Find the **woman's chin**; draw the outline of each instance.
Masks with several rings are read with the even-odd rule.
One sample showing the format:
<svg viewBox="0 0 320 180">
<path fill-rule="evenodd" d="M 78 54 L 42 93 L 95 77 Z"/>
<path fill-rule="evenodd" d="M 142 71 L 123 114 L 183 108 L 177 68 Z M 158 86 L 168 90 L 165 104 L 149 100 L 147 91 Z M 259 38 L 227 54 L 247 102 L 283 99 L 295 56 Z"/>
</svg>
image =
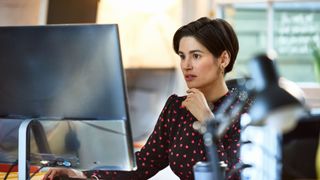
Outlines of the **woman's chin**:
<svg viewBox="0 0 320 180">
<path fill-rule="evenodd" d="M 195 87 L 187 83 L 188 90 L 189 89 L 193 88 Z"/>
<path fill-rule="evenodd" d="M 199 87 L 195 85 L 190 83 L 187 83 L 188 90 L 189 89 L 193 88 L 197 88 Z"/>
</svg>

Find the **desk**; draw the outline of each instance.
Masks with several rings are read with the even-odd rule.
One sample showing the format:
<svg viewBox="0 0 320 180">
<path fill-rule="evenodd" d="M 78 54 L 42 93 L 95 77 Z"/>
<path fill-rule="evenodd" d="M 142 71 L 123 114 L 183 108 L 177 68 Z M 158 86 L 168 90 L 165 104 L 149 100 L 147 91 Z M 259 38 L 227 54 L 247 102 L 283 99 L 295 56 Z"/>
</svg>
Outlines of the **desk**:
<svg viewBox="0 0 320 180">
<path fill-rule="evenodd" d="M 18 178 L 18 172 L 11 172 L 7 179 L 8 180 L 17 180 Z M 40 172 L 36 174 L 32 179 L 33 180 L 41 180 L 43 176 L 44 176 L 46 172 Z M 4 178 L 6 174 L 6 172 L 0 172 L 0 179 L 4 179 Z"/>
<path fill-rule="evenodd" d="M 5 175 L 6 177 L 7 171 L 9 171 L 11 164 L 0 164 L 0 179 L 4 179 Z M 8 177 L 6 178 L 9 180 L 17 180 L 18 178 L 18 171 L 17 173 L 18 169 L 16 165 L 15 167 L 13 167 Z M 41 180 L 43 176 L 46 172 L 39 172 L 31 179 L 34 180 Z M 30 171 L 31 172 L 30 175 L 31 175 L 40 167 L 35 166 L 31 166 Z"/>
</svg>

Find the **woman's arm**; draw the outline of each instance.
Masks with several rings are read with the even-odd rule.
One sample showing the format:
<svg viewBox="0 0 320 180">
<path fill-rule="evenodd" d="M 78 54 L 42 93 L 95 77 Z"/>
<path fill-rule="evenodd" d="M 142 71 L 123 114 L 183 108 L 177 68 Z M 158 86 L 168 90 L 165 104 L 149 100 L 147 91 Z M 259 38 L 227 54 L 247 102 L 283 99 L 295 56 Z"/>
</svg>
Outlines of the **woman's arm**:
<svg viewBox="0 0 320 180">
<path fill-rule="evenodd" d="M 147 179 L 151 177 L 164 168 L 169 164 L 168 156 L 169 140 L 170 131 L 168 127 L 168 119 L 171 119 L 176 107 L 178 107 L 175 102 L 177 97 L 176 95 L 171 95 L 168 99 L 163 109 L 162 110 L 157 122 L 152 133 L 149 137 L 147 141 L 140 151 L 136 152 L 137 171 L 91 171 L 85 172 L 86 177 L 91 177 L 91 175 L 95 175 L 99 178 L 106 179 L 119 179 L 123 180 L 134 179 Z"/>
<path fill-rule="evenodd" d="M 55 177 L 62 176 L 66 176 L 74 178 L 81 178 L 85 179 L 94 176 L 100 179 L 119 179 L 123 180 L 134 179 L 147 179 L 151 177 L 159 171 L 166 167 L 169 163 L 168 157 L 169 141 L 170 131 L 168 127 L 169 125 L 168 120 L 172 118 L 174 112 L 176 107 L 179 107 L 175 103 L 177 96 L 172 94 L 168 99 L 160 115 L 156 125 L 152 133 L 149 137 L 146 143 L 141 150 L 135 153 L 136 157 L 137 166 L 137 170 L 133 171 L 112 171 L 98 170 L 81 172 L 73 169 L 59 168 L 53 168 L 44 176 L 44 180 L 51 180 Z"/>
<path fill-rule="evenodd" d="M 74 169 L 66 168 L 51 168 L 45 175 L 43 178 L 43 180 L 52 180 L 56 177 L 66 176 L 70 178 L 81 179 L 82 179 L 86 180 L 87 178 L 82 172 Z"/>
</svg>

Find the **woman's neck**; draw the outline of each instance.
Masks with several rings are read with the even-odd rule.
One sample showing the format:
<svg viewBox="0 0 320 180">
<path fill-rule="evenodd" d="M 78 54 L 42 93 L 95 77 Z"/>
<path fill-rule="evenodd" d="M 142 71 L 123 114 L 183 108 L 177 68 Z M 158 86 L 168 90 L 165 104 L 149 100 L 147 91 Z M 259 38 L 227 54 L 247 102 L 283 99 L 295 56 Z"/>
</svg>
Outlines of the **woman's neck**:
<svg viewBox="0 0 320 180">
<path fill-rule="evenodd" d="M 210 88 L 207 88 L 203 90 L 202 91 L 208 102 L 215 102 L 223 96 L 228 92 L 228 89 L 226 84 L 225 81 L 223 81 L 214 85 Z"/>
</svg>

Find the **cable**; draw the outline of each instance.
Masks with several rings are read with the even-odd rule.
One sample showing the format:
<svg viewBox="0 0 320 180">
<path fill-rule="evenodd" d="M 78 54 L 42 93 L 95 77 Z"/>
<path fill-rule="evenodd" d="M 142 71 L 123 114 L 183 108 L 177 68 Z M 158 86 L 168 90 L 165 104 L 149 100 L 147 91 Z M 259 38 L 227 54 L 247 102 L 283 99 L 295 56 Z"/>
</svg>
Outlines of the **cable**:
<svg viewBox="0 0 320 180">
<path fill-rule="evenodd" d="M 4 178 L 4 180 L 8 180 L 7 179 L 9 176 L 13 168 L 18 165 L 18 160 L 16 160 L 10 167 L 7 172 Z M 33 173 L 30 177 L 30 179 L 36 175 L 39 171 L 45 167 L 45 166 L 42 165 L 42 166 Z"/>
<path fill-rule="evenodd" d="M 30 180 L 42 169 L 46 166 L 43 165 L 35 171 L 30 177 Z"/>
<path fill-rule="evenodd" d="M 14 167 L 17 166 L 18 162 L 18 160 L 16 160 L 10 167 L 7 172 L 4 178 L 4 180 L 6 180 Z"/>
</svg>

